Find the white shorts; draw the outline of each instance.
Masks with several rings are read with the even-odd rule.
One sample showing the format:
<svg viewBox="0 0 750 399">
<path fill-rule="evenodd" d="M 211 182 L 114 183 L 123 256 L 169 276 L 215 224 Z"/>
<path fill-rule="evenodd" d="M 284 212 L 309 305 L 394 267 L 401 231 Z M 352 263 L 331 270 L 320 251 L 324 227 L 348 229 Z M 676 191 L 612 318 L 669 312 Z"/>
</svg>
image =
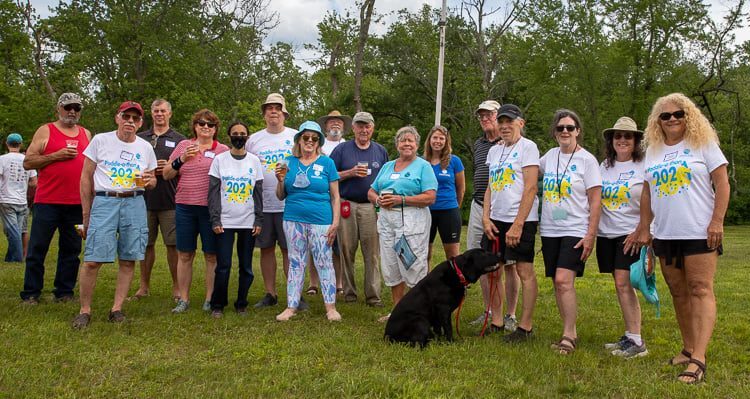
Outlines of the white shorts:
<svg viewBox="0 0 750 399">
<path fill-rule="evenodd" d="M 383 279 L 386 286 L 392 287 L 404 282 L 409 287 L 413 287 L 423 278 L 427 275 L 427 258 L 429 242 L 429 234 L 431 222 L 430 208 L 404 207 L 402 219 L 402 211 L 399 207 L 391 210 L 381 208 L 377 223 L 377 229 L 379 236 L 381 267 Z M 417 259 L 411 267 L 407 270 L 398 257 L 393 247 L 403 233 Z"/>
</svg>

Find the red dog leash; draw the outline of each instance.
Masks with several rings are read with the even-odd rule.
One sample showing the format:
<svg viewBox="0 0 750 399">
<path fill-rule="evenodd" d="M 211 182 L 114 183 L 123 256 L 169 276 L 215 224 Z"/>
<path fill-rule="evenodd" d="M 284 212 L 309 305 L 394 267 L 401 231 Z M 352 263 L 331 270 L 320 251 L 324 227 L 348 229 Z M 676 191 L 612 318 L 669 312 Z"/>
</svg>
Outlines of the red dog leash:
<svg viewBox="0 0 750 399">
<path fill-rule="evenodd" d="M 461 337 L 459 329 L 459 320 L 461 310 L 465 299 L 466 293 L 466 288 L 468 287 L 469 283 L 458 266 L 455 261 L 455 256 L 448 261 L 456 273 L 460 283 L 464 286 L 464 293 L 459 304 L 458 310 L 455 317 L 456 331 L 457 336 Z"/>
<path fill-rule="evenodd" d="M 491 306 L 493 298 L 496 292 L 501 295 L 495 288 L 495 280 L 500 277 L 494 274 L 498 271 L 490 273 L 489 279 L 490 289 L 489 301 L 486 308 L 484 320 L 482 329 L 480 333 L 480 336 L 484 337 L 486 329 L 488 324 L 489 316 L 491 310 Z M 496 254 L 500 251 L 500 237 L 496 237 L 492 242 L 492 252 Z M 502 267 L 499 269 L 497 270 L 502 270 Z"/>
</svg>

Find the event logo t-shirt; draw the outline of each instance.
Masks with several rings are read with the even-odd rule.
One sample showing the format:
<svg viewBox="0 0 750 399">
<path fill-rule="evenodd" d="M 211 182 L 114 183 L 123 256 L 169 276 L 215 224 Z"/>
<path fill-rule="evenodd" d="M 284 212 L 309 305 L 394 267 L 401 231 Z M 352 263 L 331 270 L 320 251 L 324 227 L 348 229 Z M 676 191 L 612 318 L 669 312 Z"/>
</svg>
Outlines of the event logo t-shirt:
<svg viewBox="0 0 750 399">
<path fill-rule="evenodd" d="M 648 148 L 645 165 L 645 179 L 649 184 L 652 210 L 654 214 L 653 229 L 655 238 L 664 239 L 706 239 L 707 229 L 714 209 L 714 195 L 710 173 L 719 167 L 728 163 L 717 143 L 711 143 L 699 149 L 693 148 L 683 141 L 672 146 L 664 145 Z"/>
<path fill-rule="evenodd" d="M 602 212 L 599 227 L 598 235 L 607 238 L 614 238 L 633 233 L 640 219 L 640 199 L 644 180 L 643 169 L 643 162 L 630 161 L 620 162 L 615 161 L 612 167 L 606 168 L 604 161 L 600 166 L 602 177 Z"/>
<path fill-rule="evenodd" d="M 275 178 L 275 169 L 278 162 L 283 161 L 292 156 L 293 140 L 297 130 L 286 127 L 282 132 L 274 134 L 268 132 L 264 129 L 251 135 L 246 144 L 247 151 L 257 156 L 261 163 L 264 177 L 263 192 L 263 196 L 264 212 L 273 213 L 279 213 L 284 211 L 284 201 L 278 200 L 275 193 L 278 180 Z"/>
<path fill-rule="evenodd" d="M 136 136 L 134 141 L 128 143 L 121 141 L 114 132 L 97 134 L 82 154 L 97 164 L 94 174 L 94 191 L 108 191 L 125 192 L 134 190 L 136 186 L 135 180 L 136 174 L 154 170 L 156 166 L 156 158 L 152 146 L 144 140 Z"/>
<path fill-rule="evenodd" d="M 556 147 L 548 151 L 540 160 L 540 171 L 543 175 L 543 203 L 540 224 L 540 235 L 547 237 L 561 237 L 565 236 L 582 237 L 587 233 L 590 213 L 590 208 L 587 194 L 587 190 L 602 185 L 602 180 L 597 159 L 592 154 L 582 148 L 572 154 L 565 154 L 560 152 L 560 148 Z"/>
<path fill-rule="evenodd" d="M 539 152 L 535 142 L 522 137 L 514 144 L 509 146 L 501 145 L 495 145 L 489 151 L 487 157 L 487 163 L 489 170 L 489 186 L 491 193 L 491 219 L 509 223 L 514 222 L 519 208 L 525 187 L 523 168 L 529 166 L 539 166 Z M 525 221 L 538 221 L 538 199 L 535 195 L 531 210 Z"/>
<path fill-rule="evenodd" d="M 263 174 L 261 162 L 255 155 L 248 153 L 243 159 L 239 160 L 232 157 L 230 152 L 225 152 L 216 156 L 211 165 L 209 175 L 221 179 L 221 223 L 223 228 L 247 229 L 252 228 L 255 221 L 253 193 L 256 182 L 263 179 Z"/>
</svg>

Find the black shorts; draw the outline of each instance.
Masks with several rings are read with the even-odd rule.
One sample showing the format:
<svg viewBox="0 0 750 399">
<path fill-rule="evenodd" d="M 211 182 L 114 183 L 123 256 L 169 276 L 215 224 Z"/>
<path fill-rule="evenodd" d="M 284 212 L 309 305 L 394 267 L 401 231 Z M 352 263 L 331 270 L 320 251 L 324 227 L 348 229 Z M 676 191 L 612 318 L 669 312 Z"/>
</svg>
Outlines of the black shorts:
<svg viewBox="0 0 750 399">
<path fill-rule="evenodd" d="M 429 242 L 431 245 L 434 241 L 439 231 L 439 233 L 443 244 L 451 244 L 460 242 L 462 220 L 460 208 L 453 208 L 455 209 L 439 210 L 430 210 L 431 216 L 431 222 Z"/>
<path fill-rule="evenodd" d="M 523 226 L 519 244 L 515 248 L 507 247 L 505 240 L 505 235 L 513 224 L 499 221 L 492 220 L 495 227 L 499 230 L 497 244 L 489 240 L 486 234 L 482 236 L 480 247 L 491 252 L 500 254 L 504 262 L 513 261 L 531 263 L 534 261 L 534 254 L 535 238 L 538 222 L 525 222 Z M 499 245 L 499 248 L 493 248 Z"/>
<path fill-rule="evenodd" d="M 278 242 L 280 249 L 287 249 L 287 243 L 283 227 L 283 213 L 269 213 L 263 212 L 263 221 L 260 235 L 256 237 L 256 241 L 255 242 L 257 247 L 263 249 L 273 247 Z"/>
<path fill-rule="evenodd" d="M 545 267 L 545 276 L 554 278 L 557 268 L 561 268 L 571 270 L 576 272 L 576 277 L 582 277 L 585 269 L 585 261 L 580 260 L 583 253 L 583 247 L 577 248 L 573 247 L 583 238 L 579 237 L 565 236 L 563 237 L 541 237 L 543 255 Z"/>
<path fill-rule="evenodd" d="M 655 238 L 652 243 L 652 247 L 656 256 L 661 258 L 665 258 L 667 266 L 673 265 L 680 270 L 683 266 L 685 256 L 695 255 L 699 254 L 710 253 L 717 251 L 719 256 L 723 254 L 723 247 L 721 244 L 717 249 L 712 249 L 708 247 L 706 239 L 664 240 Z"/>
<path fill-rule="evenodd" d="M 624 248 L 624 241 L 628 235 L 618 237 L 614 238 L 597 237 L 596 246 L 596 256 L 600 273 L 612 273 L 616 270 L 630 270 L 630 265 L 640 260 L 640 251 L 636 251 L 635 255 L 626 254 L 623 252 Z"/>
</svg>

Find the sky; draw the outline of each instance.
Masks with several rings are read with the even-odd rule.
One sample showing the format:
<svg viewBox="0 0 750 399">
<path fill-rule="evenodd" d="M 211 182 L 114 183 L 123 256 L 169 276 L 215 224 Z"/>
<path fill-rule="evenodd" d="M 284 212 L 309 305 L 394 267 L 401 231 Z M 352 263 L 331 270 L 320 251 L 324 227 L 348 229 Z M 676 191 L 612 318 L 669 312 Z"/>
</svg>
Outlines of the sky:
<svg viewBox="0 0 750 399">
<path fill-rule="evenodd" d="M 347 9 L 354 10 L 353 17 L 358 18 L 354 0 L 271 0 L 268 5 L 271 10 L 278 13 L 280 22 L 278 26 L 271 32 L 264 42 L 268 45 L 280 41 L 292 44 L 296 51 L 300 66 L 305 68 L 304 60 L 316 56 L 303 48 L 304 43 L 314 43 L 317 38 L 317 24 L 321 22 L 327 10 L 337 10 L 342 12 Z M 381 34 L 386 32 L 388 23 L 395 20 L 394 12 L 405 8 L 411 11 L 419 10 L 425 3 L 435 7 L 441 7 L 442 0 L 376 0 L 375 5 L 376 12 L 386 15 L 382 24 L 371 26 L 371 34 Z M 709 0 L 710 12 L 716 20 L 727 14 L 727 9 L 737 1 L 729 0 Z M 42 17 L 49 16 L 49 7 L 58 4 L 61 0 L 32 0 L 31 3 Z M 750 39 L 750 28 L 743 28 L 737 34 L 738 44 Z M 448 8 L 457 9 L 460 4 L 460 0 L 448 0 Z M 746 16 L 744 25 L 748 25 L 748 20 Z"/>
</svg>

